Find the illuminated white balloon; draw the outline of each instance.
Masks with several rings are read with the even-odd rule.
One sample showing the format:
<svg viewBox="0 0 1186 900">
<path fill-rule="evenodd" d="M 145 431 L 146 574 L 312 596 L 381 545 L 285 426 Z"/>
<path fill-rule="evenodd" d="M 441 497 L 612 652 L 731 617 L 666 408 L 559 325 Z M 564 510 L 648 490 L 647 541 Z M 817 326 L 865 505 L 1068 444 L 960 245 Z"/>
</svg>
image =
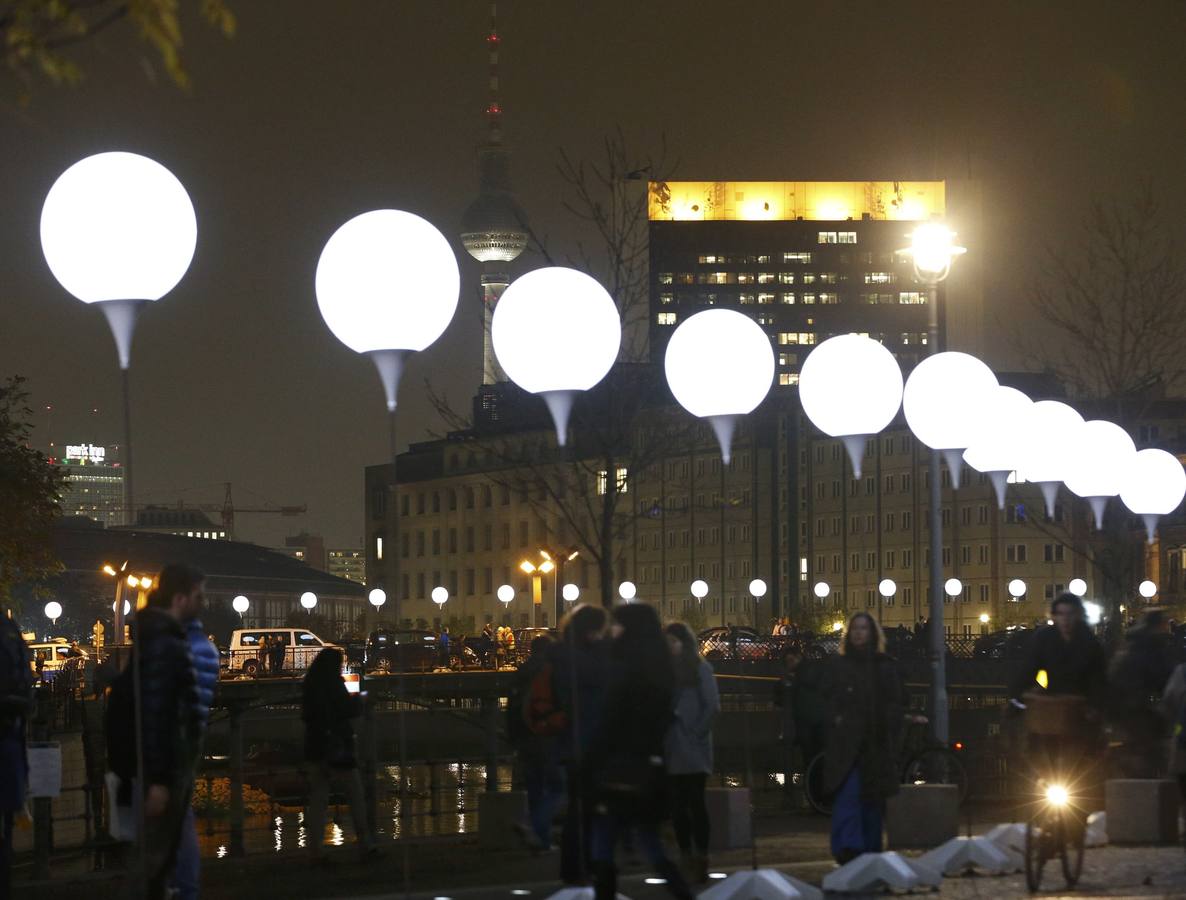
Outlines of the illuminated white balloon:
<svg viewBox="0 0 1186 900">
<path fill-rule="evenodd" d="M 377 610 L 386 603 L 386 592 L 379 588 L 375 588 L 370 591 L 368 595 L 368 600 Z"/>
<path fill-rule="evenodd" d="M 566 267 L 548 267 L 530 271 L 509 285 L 495 306 L 491 326 L 491 341 L 499 362 L 509 379 L 528 392 L 540 394 L 547 403 L 556 427 L 558 443 L 565 446 L 568 418 L 576 393 L 591 389 L 605 377 L 617 358 L 621 342 L 621 317 L 612 297 L 597 280 L 582 272 Z"/>
<path fill-rule="evenodd" d="M 963 451 L 977 442 L 986 426 L 983 414 L 999 385 L 991 369 L 976 357 L 961 352 L 947 351 L 928 357 L 919 363 L 907 379 L 903 393 L 903 409 L 908 424 L 915 436 L 925 445 L 933 449 L 945 452 L 953 486 L 958 488 Z"/>
<path fill-rule="evenodd" d="M 861 462 L 867 437 L 880 432 L 895 418 L 902 403 L 903 381 L 899 364 L 893 355 L 879 342 L 859 334 L 844 334 L 826 340 L 813 349 L 802 365 L 799 383 L 799 397 L 804 412 L 816 427 L 829 436 L 843 439 L 857 478 L 861 477 Z"/>
<path fill-rule="evenodd" d="M 1024 459 L 1023 439 L 1033 407 L 1033 401 L 1022 392 L 1010 387 L 999 385 L 986 398 L 983 410 L 984 422 L 975 439 L 963 453 L 964 461 L 975 470 L 989 475 L 997 496 L 998 508 L 1004 508 L 1006 487 L 1008 475 L 1020 467 Z"/>
<path fill-rule="evenodd" d="M 1092 601 L 1088 601 L 1083 604 L 1086 622 L 1090 626 L 1094 626 L 1098 625 L 1102 618 L 1103 611 L 1101 605 Z"/>
<path fill-rule="evenodd" d="M 764 400 L 772 384 L 775 368 L 774 356 L 768 335 L 753 319 L 737 311 L 725 309 L 710 309 L 695 314 L 680 324 L 672 335 L 667 346 L 664 363 L 667 381 L 677 401 L 692 415 L 709 420 L 720 443 L 722 458 L 726 464 L 730 461 L 732 435 L 739 417 L 752 411 Z"/>
<path fill-rule="evenodd" d="M 131 603 L 125 599 L 123 606 L 123 615 L 126 617 L 131 611 Z M 116 602 L 113 602 L 112 607 L 114 613 L 116 610 Z"/>
<path fill-rule="evenodd" d="M 318 599 L 314 593 L 310 592 L 304 592 L 300 597 L 300 605 L 307 610 L 311 611 L 317 605 Z"/>
<path fill-rule="evenodd" d="M 1151 599 L 1157 594 L 1157 587 L 1155 583 L 1150 580 L 1144 580 L 1139 584 L 1138 591 L 1140 596 L 1146 599 Z"/>
<path fill-rule="evenodd" d="M 813 592 L 818 599 L 823 599 L 828 597 L 831 591 L 829 584 L 825 582 L 821 581 L 815 584 L 813 588 Z"/>
<path fill-rule="evenodd" d="M 497 597 L 499 601 L 505 604 L 508 604 L 513 601 L 515 594 L 514 588 L 511 585 L 505 584 L 499 587 L 497 591 Z"/>
<path fill-rule="evenodd" d="M 893 597 L 896 593 L 897 585 L 892 579 L 886 578 L 881 581 L 878 586 L 878 589 L 881 596 L 887 599 Z"/>
<path fill-rule="evenodd" d="M 440 337 L 452 319 L 459 299 L 460 277 L 456 258 L 447 240 L 433 225 L 415 214 L 384 208 L 360 214 L 341 225 L 327 241 L 319 260 L 314 281 L 318 305 L 326 325 L 342 343 L 356 352 L 370 355 L 379 369 L 387 397 L 388 408 L 393 411 L 403 362 L 409 353 L 424 350 Z"/>
<path fill-rule="evenodd" d="M 243 595 L 237 595 L 232 601 L 232 607 L 237 613 L 242 614 L 246 613 L 249 608 L 249 601 L 247 597 Z"/>
<path fill-rule="evenodd" d="M 580 591 L 578 585 L 571 583 L 566 583 L 562 589 L 562 597 L 567 602 L 575 602 L 579 597 Z"/>
<path fill-rule="evenodd" d="M 749 593 L 756 598 L 763 598 L 767 592 L 767 585 L 765 581 L 761 579 L 753 579 L 749 585 Z"/>
<path fill-rule="evenodd" d="M 1046 503 L 1047 516 L 1053 517 L 1059 484 L 1073 471 L 1073 457 L 1080 451 L 1079 438 L 1084 419 L 1073 409 L 1060 401 L 1038 401 L 1034 405 L 1027 432 L 1022 438 L 1023 462 L 1018 474 L 1026 480 L 1037 483 L 1042 490 Z"/>
<path fill-rule="evenodd" d="M 1016 578 L 1009 581 L 1007 588 L 1011 598 L 1019 599 L 1026 594 L 1026 584 L 1022 579 Z"/>
<path fill-rule="evenodd" d="M 47 618 L 49 618 L 56 623 L 56 619 L 62 615 L 63 609 L 60 603 L 56 601 L 48 601 L 44 608 L 44 613 Z"/>
<path fill-rule="evenodd" d="M 1084 579 L 1080 578 L 1073 578 L 1068 584 L 1068 588 L 1069 592 L 1077 596 L 1082 597 L 1086 594 L 1087 589 L 1087 585 Z"/>
<path fill-rule="evenodd" d="M 690 587 L 690 591 L 694 597 L 701 600 L 708 594 L 709 590 L 708 584 L 703 580 L 698 579 L 692 582 Z"/>
<path fill-rule="evenodd" d="M 1136 451 L 1133 440 L 1122 427 L 1104 420 L 1089 420 L 1079 429 L 1078 452 L 1072 456 L 1070 470 L 1065 480 L 1066 487 L 1076 495 L 1088 500 L 1093 512 L 1097 529 L 1102 528 L 1107 499 L 1119 494 L 1126 474 L 1131 468 Z"/>
<path fill-rule="evenodd" d="M 447 602 L 449 594 L 446 588 L 442 586 L 437 586 L 432 589 L 430 596 L 432 601 L 441 607 Z"/>
<path fill-rule="evenodd" d="M 624 581 L 619 586 L 618 592 L 621 599 L 627 602 L 633 601 L 637 593 L 636 585 L 632 582 L 628 581 Z"/>
<path fill-rule="evenodd" d="M 1186 472 L 1179 461 L 1170 453 L 1157 449 L 1145 449 L 1134 454 L 1123 477 L 1120 496 L 1126 507 L 1133 513 L 1142 517 L 1147 525 L 1148 541 L 1152 544 L 1158 518 L 1173 512 L 1186 496 Z"/>
<path fill-rule="evenodd" d="M 952 577 L 946 580 L 944 584 L 944 590 L 947 595 L 954 598 L 962 593 L 963 589 L 962 582 L 957 578 Z"/>
</svg>

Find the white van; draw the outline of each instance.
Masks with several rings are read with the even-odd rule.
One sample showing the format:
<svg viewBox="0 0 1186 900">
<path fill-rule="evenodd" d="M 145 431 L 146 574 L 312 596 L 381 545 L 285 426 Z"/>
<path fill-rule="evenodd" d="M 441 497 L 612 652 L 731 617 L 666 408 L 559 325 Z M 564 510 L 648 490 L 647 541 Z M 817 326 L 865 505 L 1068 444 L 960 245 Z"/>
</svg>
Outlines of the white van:
<svg viewBox="0 0 1186 900">
<path fill-rule="evenodd" d="M 240 629 L 233 632 L 229 649 L 226 658 L 226 666 L 230 673 L 251 675 L 268 674 L 287 674 L 304 672 L 321 650 L 330 647 L 341 648 L 320 638 L 306 629 L 294 628 L 259 628 L 255 629 Z M 260 650 L 265 638 L 269 643 L 280 639 L 284 646 L 283 664 L 279 672 L 273 671 L 272 659 L 263 660 Z"/>
<path fill-rule="evenodd" d="M 34 672 L 55 672 L 65 667 L 67 660 L 73 657 L 87 658 L 88 654 L 80 648 L 75 647 L 72 652 L 72 644 L 64 639 L 55 639 L 48 642 L 29 642 L 30 662 Z"/>
</svg>

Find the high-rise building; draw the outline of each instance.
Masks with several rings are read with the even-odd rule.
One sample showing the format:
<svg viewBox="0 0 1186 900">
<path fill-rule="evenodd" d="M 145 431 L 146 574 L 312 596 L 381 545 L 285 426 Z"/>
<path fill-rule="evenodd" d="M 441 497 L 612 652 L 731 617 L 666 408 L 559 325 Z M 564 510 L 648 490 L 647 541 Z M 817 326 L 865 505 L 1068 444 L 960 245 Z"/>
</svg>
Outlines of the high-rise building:
<svg viewBox="0 0 1186 900">
<path fill-rule="evenodd" d="M 80 443 L 54 447 L 50 456 L 50 462 L 62 467 L 67 476 L 62 492 L 61 507 L 64 516 L 78 515 L 86 516 L 109 526 L 123 525 L 127 520 L 124 510 L 124 474 L 120 463 L 113 459 L 113 448 L 87 443 Z M 55 451 L 61 450 L 62 455 L 58 456 Z"/>
<path fill-rule="evenodd" d="M 651 292 L 650 343 L 652 360 L 661 361 L 669 337 L 681 321 L 701 310 L 714 307 L 733 308 L 751 315 L 771 336 L 777 359 L 776 388 L 797 385 L 800 367 L 811 347 L 832 335 L 850 332 L 865 333 L 881 341 L 908 366 L 927 353 L 927 290 L 915 280 L 910 262 L 895 252 L 907 246 L 916 223 L 935 218 L 946 219 L 965 241 L 978 234 L 978 201 L 974 187 L 943 182 L 680 182 L 650 182 L 648 193 Z M 971 254 L 939 289 L 940 344 L 976 353 L 980 350 L 982 306 L 975 255 Z"/>
<path fill-rule="evenodd" d="M 366 584 L 365 554 L 361 548 L 337 549 L 327 549 L 327 570 L 329 574 L 361 584 Z"/>
</svg>

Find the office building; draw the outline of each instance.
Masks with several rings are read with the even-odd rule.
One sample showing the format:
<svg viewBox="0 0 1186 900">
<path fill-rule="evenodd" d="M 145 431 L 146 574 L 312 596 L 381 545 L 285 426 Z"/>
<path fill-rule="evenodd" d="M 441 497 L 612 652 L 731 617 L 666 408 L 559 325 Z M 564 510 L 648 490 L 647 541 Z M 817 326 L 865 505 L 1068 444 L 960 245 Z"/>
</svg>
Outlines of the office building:
<svg viewBox="0 0 1186 900">
<path fill-rule="evenodd" d="M 114 458 L 116 448 L 86 443 L 52 447 L 49 456 L 50 462 L 61 467 L 66 475 L 60 503 L 63 516 L 86 516 L 108 526 L 123 525 L 127 520 L 124 510 L 124 476 L 122 466 Z"/>
<path fill-rule="evenodd" d="M 326 570 L 329 574 L 360 584 L 366 584 L 365 555 L 362 549 L 356 548 L 339 548 L 326 550 L 327 563 Z"/>
</svg>

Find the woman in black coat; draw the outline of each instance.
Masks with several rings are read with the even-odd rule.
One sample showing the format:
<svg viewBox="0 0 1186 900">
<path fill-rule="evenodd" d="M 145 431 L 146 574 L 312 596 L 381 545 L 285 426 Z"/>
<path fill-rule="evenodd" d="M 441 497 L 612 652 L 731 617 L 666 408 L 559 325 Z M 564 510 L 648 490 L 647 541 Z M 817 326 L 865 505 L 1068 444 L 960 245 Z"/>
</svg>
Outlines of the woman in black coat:
<svg viewBox="0 0 1186 900">
<path fill-rule="evenodd" d="M 833 796 L 831 850 L 841 864 L 865 852 L 880 852 L 882 843 L 882 823 L 885 801 L 899 789 L 899 759 L 906 703 L 904 689 L 896 662 L 885 653 L 885 638 L 874 617 L 863 612 L 852 615 L 841 643 L 840 655 L 831 660 L 825 683 L 829 719 L 824 778 L 824 791 Z"/>
</svg>

